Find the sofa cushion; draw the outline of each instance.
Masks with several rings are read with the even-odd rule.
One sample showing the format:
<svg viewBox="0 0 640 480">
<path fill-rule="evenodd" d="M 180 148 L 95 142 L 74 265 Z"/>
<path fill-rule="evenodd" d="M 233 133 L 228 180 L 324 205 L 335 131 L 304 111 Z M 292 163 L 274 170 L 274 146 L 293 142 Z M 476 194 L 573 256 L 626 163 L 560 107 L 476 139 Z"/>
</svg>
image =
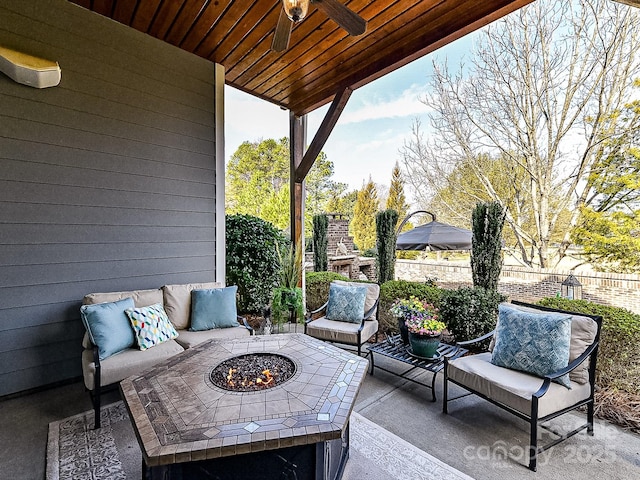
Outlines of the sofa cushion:
<svg viewBox="0 0 640 480">
<path fill-rule="evenodd" d="M 570 363 L 580 356 L 595 339 L 597 332 L 597 323 L 591 318 L 583 315 L 554 312 L 554 314 L 571 317 L 571 335 L 569 361 Z M 589 382 L 589 376 L 588 369 L 590 363 L 588 359 L 569 373 L 570 380 L 579 384 L 585 384 Z M 533 313 L 545 313 L 542 310 L 522 305 L 508 304 L 503 304 L 512 308 L 523 311 Z M 495 336 L 494 336 L 489 347 L 489 351 L 493 351 L 495 343 Z"/>
<path fill-rule="evenodd" d="M 125 309 L 134 307 L 134 300 L 129 297 L 124 299 L 112 302 L 80 306 L 81 318 L 91 342 L 98 347 L 99 359 L 102 360 L 110 356 L 134 345 L 135 341 L 134 332 L 127 316 L 125 313 Z"/>
<path fill-rule="evenodd" d="M 193 290 L 191 293 L 192 297 L 191 316 L 191 331 L 198 331 L 209 330 L 213 328 L 226 328 L 239 326 L 237 319 L 237 313 L 236 300 L 237 286 L 228 286 L 230 287 L 202 290 Z"/>
<path fill-rule="evenodd" d="M 339 285 L 332 282 L 330 285 L 328 302 L 326 310 L 326 318 L 330 320 L 354 323 L 361 323 L 364 317 L 367 288 L 363 285 Z"/>
<path fill-rule="evenodd" d="M 102 293 L 91 293 L 84 296 L 83 301 L 84 305 L 109 302 L 113 302 L 125 298 L 131 297 L 133 299 L 135 307 L 142 307 L 163 302 L 162 290 L 158 289 L 149 289 L 147 290 L 142 290 Z"/>
<path fill-rule="evenodd" d="M 571 318 L 564 315 L 558 315 L 550 312 L 530 313 L 515 309 L 503 304 L 499 306 L 499 320 L 495 335 L 495 345 L 492 355 L 491 362 L 496 365 L 542 376 L 558 371 L 568 365 L 571 333 Z M 570 389 L 571 385 L 568 374 L 554 380 Z"/>
<path fill-rule="evenodd" d="M 330 282 L 337 285 L 350 286 L 365 286 L 367 290 L 365 301 L 364 310 L 365 314 L 372 308 L 374 307 L 379 297 L 380 293 L 380 286 L 374 283 L 358 282 L 348 282 L 339 280 L 335 280 Z M 376 315 L 377 311 L 375 311 L 370 318 L 372 319 L 377 318 Z"/>
<path fill-rule="evenodd" d="M 306 329 L 306 333 L 312 337 L 327 341 L 357 345 L 358 341 L 358 337 L 357 333 L 361 324 L 348 322 L 331 320 L 325 317 L 321 317 L 308 323 Z M 364 322 L 364 327 L 361 333 L 361 343 L 365 342 L 370 338 L 375 335 L 378 330 L 378 321 L 374 319 L 370 321 Z"/>
<path fill-rule="evenodd" d="M 533 394 L 539 390 L 543 383 L 543 379 L 526 373 L 497 366 L 491 363 L 491 353 L 487 352 L 481 354 L 471 355 L 459 358 L 449 362 L 447 369 L 447 377 L 493 400 L 506 405 L 526 415 L 531 415 L 531 399 Z M 539 416 L 546 416 L 590 397 L 590 384 L 573 384 L 571 391 L 561 385 L 551 382 L 548 392 L 539 399 Z"/>
<path fill-rule="evenodd" d="M 225 285 L 219 282 L 209 282 L 205 283 L 198 283 L 167 285 L 163 286 L 162 289 L 164 300 L 164 308 L 169 318 L 177 330 L 188 329 L 190 326 L 191 302 L 191 291 L 195 289 L 208 289 L 221 288 Z"/>
<path fill-rule="evenodd" d="M 100 382 L 102 386 L 109 385 L 120 381 L 130 376 L 140 374 L 145 370 L 162 361 L 184 351 L 184 350 L 175 340 L 171 340 L 158 345 L 151 349 L 143 351 L 136 348 L 128 348 L 100 362 L 101 370 Z M 93 356 L 91 350 L 84 350 L 82 354 L 82 367 L 85 386 L 90 390 L 94 390 L 95 372 L 95 365 L 93 361 Z"/>
<path fill-rule="evenodd" d="M 179 337 L 176 340 L 183 348 L 188 349 L 193 347 L 205 341 L 213 339 L 226 339 L 243 338 L 251 335 L 251 331 L 243 326 L 239 326 L 235 328 L 218 328 L 202 331 L 178 330 Z"/>
<path fill-rule="evenodd" d="M 146 350 L 154 346 L 178 337 L 178 334 L 168 318 L 161 303 L 150 305 L 151 306 L 130 308 L 125 310 L 135 333 L 136 341 L 140 350 Z"/>
</svg>

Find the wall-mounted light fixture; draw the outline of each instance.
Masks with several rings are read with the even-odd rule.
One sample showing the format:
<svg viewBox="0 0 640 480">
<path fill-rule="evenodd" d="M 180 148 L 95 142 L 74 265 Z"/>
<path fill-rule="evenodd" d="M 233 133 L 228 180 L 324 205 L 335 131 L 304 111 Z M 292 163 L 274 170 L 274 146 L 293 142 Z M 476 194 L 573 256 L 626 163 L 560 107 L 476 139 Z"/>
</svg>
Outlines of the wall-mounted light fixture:
<svg viewBox="0 0 640 480">
<path fill-rule="evenodd" d="M 45 88 L 59 85 L 61 77 L 61 71 L 57 62 L 46 60 L 3 47 L 0 47 L 0 71 L 15 81 L 22 84 L 37 88 Z"/>
<path fill-rule="evenodd" d="M 582 285 L 572 273 L 561 283 L 561 293 L 562 297 L 573 300 L 577 300 L 582 298 Z"/>
</svg>

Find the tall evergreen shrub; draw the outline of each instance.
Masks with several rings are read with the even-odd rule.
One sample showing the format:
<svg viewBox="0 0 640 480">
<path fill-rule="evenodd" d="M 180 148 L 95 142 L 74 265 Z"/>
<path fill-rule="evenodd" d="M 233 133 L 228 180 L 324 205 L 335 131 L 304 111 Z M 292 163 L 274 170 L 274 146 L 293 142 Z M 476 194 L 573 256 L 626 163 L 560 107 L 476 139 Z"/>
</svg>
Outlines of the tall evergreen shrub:
<svg viewBox="0 0 640 480">
<path fill-rule="evenodd" d="M 376 213 L 377 254 L 376 261 L 377 269 L 378 283 L 381 284 L 394 279 L 396 236 L 396 226 L 398 219 L 398 211 L 391 209 Z"/>
<path fill-rule="evenodd" d="M 326 214 L 318 214 L 313 216 L 313 247 L 314 269 L 315 272 L 327 271 L 328 267 L 328 239 L 327 235 L 328 223 L 328 218 Z"/>
<path fill-rule="evenodd" d="M 471 263 L 473 282 L 474 286 L 490 290 L 497 290 L 498 283 L 503 261 L 502 248 L 502 239 L 501 235 L 506 213 L 499 202 L 477 203 L 472 214 L 472 244 Z"/>
<path fill-rule="evenodd" d="M 247 215 L 226 215 L 226 280 L 228 285 L 238 285 L 238 310 L 243 313 L 259 313 L 270 304 L 273 289 L 279 285 L 279 275 L 281 270 L 276 245 L 286 246 L 287 242 L 284 236 L 271 224 L 259 218 Z"/>
</svg>

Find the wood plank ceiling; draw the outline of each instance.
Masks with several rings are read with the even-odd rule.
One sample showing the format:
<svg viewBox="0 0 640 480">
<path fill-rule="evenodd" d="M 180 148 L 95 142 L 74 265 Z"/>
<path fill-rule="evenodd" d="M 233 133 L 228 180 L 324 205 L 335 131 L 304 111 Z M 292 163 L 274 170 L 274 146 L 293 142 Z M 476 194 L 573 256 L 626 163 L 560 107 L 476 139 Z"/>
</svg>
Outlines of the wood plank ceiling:
<svg viewBox="0 0 640 480">
<path fill-rule="evenodd" d="M 346 87 L 358 88 L 428 53 L 533 1 L 527 0 L 343 0 L 344 4 L 367 20 L 367 33 L 353 38 L 311 4 L 307 18 L 293 27 L 288 50 L 279 54 L 270 50 L 271 42 L 281 7 L 281 0 L 68 0 L 74 3 L 224 66 L 227 84 L 292 111 L 297 115 L 303 115 L 331 101 L 335 94 Z"/>
</svg>

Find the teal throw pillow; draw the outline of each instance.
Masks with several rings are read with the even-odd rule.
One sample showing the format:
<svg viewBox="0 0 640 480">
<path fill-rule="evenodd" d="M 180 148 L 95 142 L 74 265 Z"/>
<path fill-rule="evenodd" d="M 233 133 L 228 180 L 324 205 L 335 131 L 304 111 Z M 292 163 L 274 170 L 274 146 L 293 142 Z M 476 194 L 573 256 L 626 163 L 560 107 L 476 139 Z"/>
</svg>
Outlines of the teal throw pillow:
<svg viewBox="0 0 640 480">
<path fill-rule="evenodd" d="M 495 344 L 492 356 L 491 363 L 499 366 L 522 371 L 542 377 L 555 372 L 567 366 L 569 361 L 571 330 L 571 316 L 551 313 L 532 313 L 521 311 L 505 305 L 499 305 L 499 316 L 495 336 Z M 568 374 L 554 380 L 570 389 L 570 380 Z"/>
<path fill-rule="evenodd" d="M 239 326 L 237 319 L 237 313 L 236 300 L 237 286 L 231 286 L 223 288 L 198 290 L 192 290 L 191 295 L 191 331 L 196 331 L 209 330 L 215 328 L 226 328 Z"/>
<path fill-rule="evenodd" d="M 104 303 L 89 305 L 83 305 L 80 310 L 81 312 L 81 318 L 90 338 L 91 342 L 98 347 L 99 360 L 103 360 L 114 354 L 133 346 L 135 342 L 134 332 L 125 313 L 125 309 L 134 307 L 134 302 L 132 298 L 127 298 L 114 302 Z"/>
<path fill-rule="evenodd" d="M 367 291 L 367 286 L 344 286 L 331 283 L 330 286 L 328 303 L 326 311 L 326 319 L 354 323 L 360 323 L 364 317 L 364 308 Z"/>
<path fill-rule="evenodd" d="M 148 306 L 136 308 L 130 308 L 125 311 L 136 335 L 136 340 L 140 350 L 145 350 L 162 343 L 178 337 L 178 333 L 171 323 L 161 303 Z"/>
</svg>

